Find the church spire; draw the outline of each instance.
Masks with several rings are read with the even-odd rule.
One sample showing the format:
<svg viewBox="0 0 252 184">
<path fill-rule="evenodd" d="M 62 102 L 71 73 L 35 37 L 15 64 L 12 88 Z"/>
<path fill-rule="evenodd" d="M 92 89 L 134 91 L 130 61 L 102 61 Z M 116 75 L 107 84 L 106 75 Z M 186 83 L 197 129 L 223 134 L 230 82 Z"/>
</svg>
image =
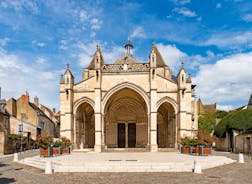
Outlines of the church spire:
<svg viewBox="0 0 252 184">
<path fill-rule="evenodd" d="M 133 47 L 133 45 L 129 38 L 128 38 L 127 42 L 124 47 L 125 47 L 126 51 L 127 56 L 128 55 L 131 55 L 130 52 Z"/>
</svg>

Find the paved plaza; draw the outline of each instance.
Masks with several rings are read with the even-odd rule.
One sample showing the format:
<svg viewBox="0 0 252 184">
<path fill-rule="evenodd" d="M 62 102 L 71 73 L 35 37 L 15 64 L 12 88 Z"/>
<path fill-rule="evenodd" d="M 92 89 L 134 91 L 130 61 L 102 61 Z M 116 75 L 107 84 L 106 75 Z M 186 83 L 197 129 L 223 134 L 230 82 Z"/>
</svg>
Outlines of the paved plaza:
<svg viewBox="0 0 252 184">
<path fill-rule="evenodd" d="M 104 183 L 118 184 L 129 183 L 142 183 L 146 184 L 159 183 L 169 183 L 173 184 L 180 183 L 192 183 L 197 184 L 212 183 L 225 183 L 223 184 L 236 183 L 243 184 L 247 183 L 251 183 L 252 177 L 252 158 L 245 156 L 246 163 L 242 164 L 235 162 L 234 163 L 203 170 L 202 174 L 195 174 L 192 172 L 149 172 L 125 173 L 127 172 L 119 173 L 105 173 L 107 172 L 99 173 L 96 172 L 92 173 L 82 173 L 78 172 L 72 173 L 54 173 L 50 175 L 45 175 L 43 170 L 17 163 L 12 162 L 13 157 L 9 156 L 9 157 L 0 158 L 0 183 L 16 183 L 29 184 L 34 183 L 38 184 L 55 183 L 67 183 L 71 184 L 80 183 Z M 219 156 L 225 156 L 234 160 L 238 158 L 238 154 L 233 154 L 222 152 L 215 152 L 214 155 Z M 23 157 L 27 157 L 24 154 Z M 57 157 L 58 160 L 61 157 Z"/>
<path fill-rule="evenodd" d="M 199 156 L 184 154 L 177 152 L 110 152 L 96 153 L 94 152 L 74 152 L 69 155 L 65 155 L 53 157 L 46 158 L 37 156 L 26 158 L 21 160 L 20 163 L 28 165 L 42 169 L 45 169 L 46 161 L 50 160 L 53 166 L 54 172 L 192 172 L 194 166 L 194 162 L 197 161 L 201 165 L 202 169 L 210 168 L 235 162 L 235 160 L 222 156 L 217 156 L 213 155 L 207 156 Z"/>
</svg>

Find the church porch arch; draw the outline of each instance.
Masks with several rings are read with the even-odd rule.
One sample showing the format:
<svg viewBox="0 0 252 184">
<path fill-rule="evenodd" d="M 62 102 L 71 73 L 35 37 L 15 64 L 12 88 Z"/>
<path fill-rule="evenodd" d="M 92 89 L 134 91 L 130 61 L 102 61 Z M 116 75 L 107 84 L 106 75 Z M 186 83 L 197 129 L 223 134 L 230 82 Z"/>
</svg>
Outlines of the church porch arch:
<svg viewBox="0 0 252 184">
<path fill-rule="evenodd" d="M 131 148 L 137 147 L 142 148 L 147 146 L 148 142 L 148 117 L 147 113 L 148 109 L 144 98 L 136 91 L 127 87 L 123 87 L 125 88 L 120 88 L 115 92 L 106 100 L 106 104 L 104 108 L 104 140 L 105 143 L 108 148 L 116 148 L 120 147 L 122 148 L 133 147 Z"/>
</svg>

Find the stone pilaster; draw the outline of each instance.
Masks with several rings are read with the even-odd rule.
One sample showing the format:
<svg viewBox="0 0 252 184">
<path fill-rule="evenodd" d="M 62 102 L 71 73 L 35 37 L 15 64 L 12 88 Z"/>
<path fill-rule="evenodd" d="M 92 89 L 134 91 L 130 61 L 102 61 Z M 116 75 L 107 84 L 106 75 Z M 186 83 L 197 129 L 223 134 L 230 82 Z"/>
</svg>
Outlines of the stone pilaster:
<svg viewBox="0 0 252 184">
<path fill-rule="evenodd" d="M 151 102 L 150 107 L 151 105 L 150 118 L 150 147 L 151 152 L 157 152 L 158 145 L 157 144 L 157 117 L 156 104 L 157 94 L 157 90 L 155 89 L 151 89 L 151 95 L 150 93 L 151 98 Z"/>
<path fill-rule="evenodd" d="M 95 91 L 95 144 L 94 149 L 95 147 L 95 152 L 101 152 L 102 137 L 102 133 L 101 118 L 101 92 L 100 88 L 96 88 Z"/>
</svg>

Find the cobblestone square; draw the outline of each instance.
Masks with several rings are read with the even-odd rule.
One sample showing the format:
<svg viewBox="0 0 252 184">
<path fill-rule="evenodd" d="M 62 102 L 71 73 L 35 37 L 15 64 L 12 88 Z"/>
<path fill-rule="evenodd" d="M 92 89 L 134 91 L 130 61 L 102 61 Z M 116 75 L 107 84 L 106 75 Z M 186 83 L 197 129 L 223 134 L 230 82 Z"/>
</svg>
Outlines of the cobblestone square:
<svg viewBox="0 0 252 184">
<path fill-rule="evenodd" d="M 203 169 L 202 174 L 195 174 L 191 172 L 165 173 L 167 172 L 155 173 L 54 173 L 50 175 L 45 175 L 43 170 L 38 169 L 20 164 L 12 162 L 13 157 L 8 157 L 0 158 L 0 183 L 16 183 L 29 184 L 34 183 L 39 184 L 50 183 L 68 183 L 72 184 L 79 183 L 105 183 L 109 183 L 113 184 L 118 183 L 142 183 L 146 184 L 159 183 L 193 183 L 197 184 L 212 183 L 235 183 L 244 184 L 251 183 L 252 175 L 252 158 L 245 156 L 246 163 L 243 164 L 235 163 L 204 170 Z M 239 155 L 234 154 L 219 152 L 215 152 L 215 155 L 219 155 L 226 156 L 233 159 L 237 159 Z"/>
</svg>

